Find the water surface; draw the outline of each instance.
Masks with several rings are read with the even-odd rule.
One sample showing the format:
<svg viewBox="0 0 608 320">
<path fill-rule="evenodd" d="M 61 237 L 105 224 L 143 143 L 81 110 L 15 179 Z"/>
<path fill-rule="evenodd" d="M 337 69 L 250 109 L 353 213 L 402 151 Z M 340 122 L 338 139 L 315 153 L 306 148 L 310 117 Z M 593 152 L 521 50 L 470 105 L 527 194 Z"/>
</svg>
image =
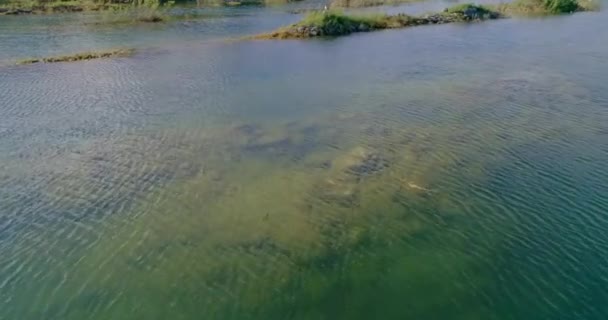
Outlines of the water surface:
<svg viewBox="0 0 608 320">
<path fill-rule="evenodd" d="M 86 27 L 86 16 L 1 17 L 0 60 L 120 46 L 140 48 L 135 57 L 84 62 L 1 67 L 0 79 L 0 319 L 603 319 L 607 313 L 608 229 L 608 127 L 608 34 L 602 33 L 607 13 L 585 13 L 547 19 L 514 19 L 467 25 L 442 25 L 354 35 L 334 40 L 292 41 L 226 41 L 298 20 L 284 8 L 216 9 L 217 17 L 184 23 L 126 29 Z M 425 8 L 414 5 L 390 9 L 412 12 Z"/>
</svg>

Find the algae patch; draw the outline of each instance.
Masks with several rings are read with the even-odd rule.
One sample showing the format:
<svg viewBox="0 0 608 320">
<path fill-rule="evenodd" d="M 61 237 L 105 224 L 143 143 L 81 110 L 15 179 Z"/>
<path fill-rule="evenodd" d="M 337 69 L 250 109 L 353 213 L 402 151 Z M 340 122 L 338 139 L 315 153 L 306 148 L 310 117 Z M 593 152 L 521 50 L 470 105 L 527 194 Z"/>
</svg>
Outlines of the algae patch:
<svg viewBox="0 0 608 320">
<path fill-rule="evenodd" d="M 68 55 L 55 56 L 43 58 L 34 58 L 21 60 L 16 63 L 20 65 L 26 64 L 43 63 L 70 62 L 83 61 L 88 60 L 108 58 L 128 57 L 135 53 L 135 49 L 116 49 L 116 50 L 84 52 Z"/>
</svg>

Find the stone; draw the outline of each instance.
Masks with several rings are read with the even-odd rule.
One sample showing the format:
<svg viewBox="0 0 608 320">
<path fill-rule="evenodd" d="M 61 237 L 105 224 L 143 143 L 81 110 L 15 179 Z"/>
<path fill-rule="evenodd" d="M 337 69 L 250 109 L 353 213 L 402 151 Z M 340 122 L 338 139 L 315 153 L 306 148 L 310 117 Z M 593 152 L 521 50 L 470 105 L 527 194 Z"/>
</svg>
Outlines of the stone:
<svg viewBox="0 0 608 320">
<path fill-rule="evenodd" d="M 478 19 L 480 16 L 480 14 L 478 9 L 474 7 L 470 7 L 466 9 L 465 9 L 463 13 L 466 19 Z"/>
<path fill-rule="evenodd" d="M 337 204 L 343 207 L 356 207 L 359 203 L 359 194 L 356 181 L 347 179 L 334 179 L 330 178 L 317 185 L 314 190 L 320 200 L 327 203 L 333 204 Z"/>
<path fill-rule="evenodd" d="M 360 199 L 359 184 L 362 182 L 364 177 L 378 173 L 388 167 L 388 161 L 379 153 L 364 147 L 356 147 L 332 161 L 329 176 L 315 185 L 313 192 L 317 198 L 326 203 L 339 205 L 343 207 L 355 207 L 359 205 Z"/>
<path fill-rule="evenodd" d="M 319 35 L 319 30 L 318 28 L 313 26 L 314 27 L 311 27 L 309 31 L 309 35 L 313 37 Z"/>
<path fill-rule="evenodd" d="M 378 153 L 363 147 L 357 147 L 332 162 L 333 168 L 339 172 L 351 174 L 359 177 L 379 172 L 388 166 L 388 161 Z"/>
</svg>

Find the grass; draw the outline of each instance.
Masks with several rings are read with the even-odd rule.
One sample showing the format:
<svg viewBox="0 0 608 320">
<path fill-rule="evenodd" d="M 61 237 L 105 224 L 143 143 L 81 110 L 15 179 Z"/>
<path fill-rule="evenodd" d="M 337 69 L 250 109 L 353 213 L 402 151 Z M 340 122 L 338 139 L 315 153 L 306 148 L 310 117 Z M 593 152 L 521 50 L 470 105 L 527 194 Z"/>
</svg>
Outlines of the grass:
<svg viewBox="0 0 608 320">
<path fill-rule="evenodd" d="M 69 62 L 89 60 L 105 58 L 127 57 L 132 55 L 136 51 L 133 49 L 113 49 L 115 50 L 99 51 L 85 52 L 68 55 L 56 56 L 44 58 L 34 58 L 21 60 L 16 63 L 21 65 L 25 64 L 46 63 Z"/>
<path fill-rule="evenodd" d="M 157 22 L 173 20 L 164 9 L 174 6 L 176 2 L 183 3 L 189 2 L 189 0 L 12 0 L 4 1 L 0 0 L 0 15 L 21 14 L 36 14 L 66 12 L 99 11 L 103 11 L 111 15 L 121 16 L 121 13 L 127 12 L 131 16 L 138 16 L 131 21 L 148 22 Z M 300 0 L 198 0 L 195 5 L 200 6 L 225 7 L 253 6 L 269 6 L 280 5 Z M 117 20 L 124 22 L 122 18 L 108 20 Z"/>
<path fill-rule="evenodd" d="M 325 12 L 317 11 L 309 14 L 300 22 L 296 25 L 301 26 L 312 26 L 323 27 L 335 25 L 341 25 L 347 27 L 353 25 L 358 25 L 362 23 L 373 24 L 379 23 L 385 19 L 386 15 L 379 14 L 373 15 L 346 15 L 341 11 L 335 10 Z"/>
<path fill-rule="evenodd" d="M 567 14 L 582 11 L 594 11 L 599 9 L 599 3 L 592 0 L 515 0 L 513 2 L 495 5 L 496 10 L 511 15 L 550 15 Z"/>
<path fill-rule="evenodd" d="M 111 0 L 109 1 L 103 0 L 10 0 L 5 2 L 0 2 L 0 14 L 16 14 L 33 13 L 37 14 L 42 13 L 94 11 L 105 11 L 115 13 L 133 9 L 152 11 L 171 6 L 175 3 L 173 1 L 159 0 L 125 0 L 127 1 Z"/>
<path fill-rule="evenodd" d="M 390 5 L 395 5 L 414 2 L 425 1 L 423 0 L 332 0 L 329 5 L 329 7 L 334 8 L 357 8 L 377 6 Z"/>
<path fill-rule="evenodd" d="M 319 11 L 313 12 L 304 17 L 303 20 L 293 25 L 283 28 L 271 33 L 259 35 L 253 38 L 260 39 L 272 39 L 305 38 L 317 36 L 337 36 L 344 35 L 356 32 L 363 32 L 373 30 L 399 28 L 421 25 L 442 23 L 459 22 L 474 20 L 494 19 L 500 17 L 500 14 L 488 8 L 469 4 L 449 8 L 444 12 L 421 16 L 411 16 L 403 14 L 393 15 L 381 14 L 359 15 L 348 15 L 339 10 Z M 475 14 L 473 17 L 468 10 L 473 10 Z"/>
</svg>

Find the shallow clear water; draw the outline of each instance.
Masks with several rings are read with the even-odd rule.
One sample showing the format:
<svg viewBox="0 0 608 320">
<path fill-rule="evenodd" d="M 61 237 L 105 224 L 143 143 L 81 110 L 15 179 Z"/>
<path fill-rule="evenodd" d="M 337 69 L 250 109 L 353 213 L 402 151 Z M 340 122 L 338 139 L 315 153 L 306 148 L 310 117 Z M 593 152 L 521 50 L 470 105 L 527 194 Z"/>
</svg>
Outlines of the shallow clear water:
<svg viewBox="0 0 608 320">
<path fill-rule="evenodd" d="M 604 319 L 608 311 L 608 169 L 608 37 L 605 11 L 546 19 L 517 19 L 467 25 L 432 26 L 355 35 L 333 40 L 293 41 L 233 41 L 240 36 L 274 28 L 299 18 L 278 7 L 219 11 L 219 17 L 171 25 L 97 29 L 82 27 L 84 16 L 10 17 L 0 19 L 0 61 L 124 45 L 141 49 L 134 57 L 83 62 L 0 67 L 0 319 Z M 419 4 L 389 10 L 422 10 Z"/>
</svg>

